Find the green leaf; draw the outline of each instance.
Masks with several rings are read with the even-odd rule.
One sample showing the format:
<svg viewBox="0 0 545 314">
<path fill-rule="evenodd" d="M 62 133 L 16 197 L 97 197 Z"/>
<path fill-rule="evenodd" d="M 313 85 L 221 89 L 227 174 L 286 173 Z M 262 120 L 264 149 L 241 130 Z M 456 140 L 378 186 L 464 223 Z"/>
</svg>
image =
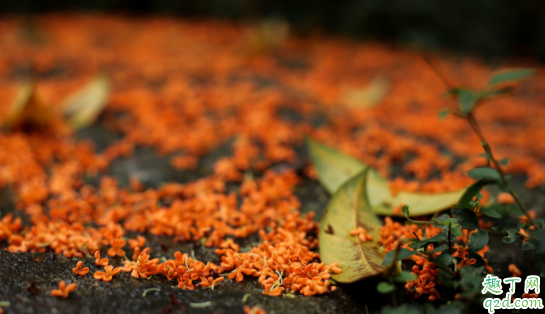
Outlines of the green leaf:
<svg viewBox="0 0 545 314">
<path fill-rule="evenodd" d="M 436 312 L 443 314 L 459 314 L 463 311 L 453 305 L 444 305 Z"/>
<path fill-rule="evenodd" d="M 417 277 L 416 275 L 410 272 L 406 271 L 403 271 L 394 277 L 394 280 L 397 282 L 405 283 L 409 281 L 415 280 Z"/>
<path fill-rule="evenodd" d="M 474 205 L 473 207 L 470 202 L 471 202 L 476 195 L 481 191 L 484 186 L 491 184 L 493 184 L 495 181 L 487 179 L 482 179 L 472 184 L 464 193 L 460 199 L 460 200 L 457 206 L 460 208 L 466 208 L 473 209 Z"/>
<path fill-rule="evenodd" d="M 369 172 L 365 170 L 344 183 L 331 198 L 327 206 L 321 221 L 322 226 L 330 225 L 333 232 L 328 233 L 326 228 L 321 228 L 319 234 L 319 241 L 321 260 L 327 264 L 338 262 L 343 272 L 332 276 L 335 281 L 342 283 L 349 283 L 381 273 L 384 269 L 381 265 L 383 258 L 380 247 L 377 242 L 380 237 L 381 222 L 369 207 L 366 188 Z M 372 235 L 375 240 L 362 242 L 355 236 L 350 235 L 351 230 L 357 229 L 358 226 L 365 229 L 368 235 Z"/>
<path fill-rule="evenodd" d="M 488 233 L 485 231 L 480 231 L 478 232 L 474 232 L 470 235 L 468 247 L 470 251 L 477 252 L 483 249 L 487 244 L 489 240 Z"/>
<path fill-rule="evenodd" d="M 504 158 L 500 160 L 499 161 L 500 164 L 505 166 L 506 165 L 509 163 L 509 158 Z"/>
<path fill-rule="evenodd" d="M 446 233 L 440 233 L 436 235 L 429 239 L 425 239 L 421 241 L 410 244 L 409 247 L 410 247 L 416 250 L 431 243 L 438 243 L 447 241 L 447 237 Z"/>
<path fill-rule="evenodd" d="M 477 180 L 484 179 L 492 180 L 497 182 L 501 181 L 501 178 L 499 173 L 495 169 L 488 167 L 478 167 L 480 168 L 475 168 L 469 171 L 468 174 L 470 177 Z"/>
<path fill-rule="evenodd" d="M 440 268 L 439 270 L 438 277 L 440 283 L 449 288 L 455 288 L 455 283 L 452 274 L 449 272 L 444 268 Z M 440 255 L 441 256 L 445 255 L 444 254 L 444 253 Z"/>
<path fill-rule="evenodd" d="M 544 256 L 545 248 L 545 231 L 543 230 L 532 230 L 530 233 L 531 237 L 530 241 L 534 244 L 535 250 L 536 253 L 540 254 L 541 258 L 541 259 L 540 267 L 542 270 L 545 265 L 543 256 Z"/>
<path fill-rule="evenodd" d="M 458 221 L 454 218 L 449 218 L 445 220 L 437 219 L 439 218 L 434 219 L 434 222 L 439 225 L 446 226 L 450 225 L 449 224 L 453 227 L 455 227 L 459 225 Z"/>
<path fill-rule="evenodd" d="M 441 227 L 445 224 L 441 223 L 437 223 L 437 221 L 440 221 L 445 222 L 449 219 L 451 218 L 449 214 L 445 213 L 439 214 L 436 218 L 432 219 L 433 225 L 435 227 Z M 456 222 L 457 224 L 457 221 Z"/>
<path fill-rule="evenodd" d="M 505 217 L 513 215 L 520 216 L 520 210 L 516 205 L 512 204 L 499 204 L 495 203 L 486 207 L 486 208 L 496 212 L 502 216 L 503 217 Z M 483 207 L 479 210 L 482 211 Z"/>
<path fill-rule="evenodd" d="M 382 314 L 421 314 L 422 312 L 420 308 L 415 305 L 407 303 L 403 304 L 398 307 L 391 307 L 387 306 L 382 308 L 381 313 Z"/>
<path fill-rule="evenodd" d="M 409 219 L 410 214 L 409 209 L 410 208 L 406 205 L 403 205 L 402 210 L 403 213 L 406 218 Z"/>
<path fill-rule="evenodd" d="M 444 226 L 442 229 L 442 235 L 443 233 L 447 242 L 448 240 L 448 234 L 449 228 L 448 226 Z M 451 227 L 450 238 L 451 242 L 456 240 L 456 239 L 458 236 L 454 234 L 453 229 L 455 229 Z"/>
<path fill-rule="evenodd" d="M 515 229 L 510 229 L 505 231 L 509 234 L 506 237 L 505 235 L 502 239 L 502 242 L 507 243 L 511 243 L 515 241 L 518 237 L 517 232 L 519 232 Z"/>
<path fill-rule="evenodd" d="M 493 85 L 500 84 L 508 82 L 517 81 L 523 80 L 535 75 L 537 73 L 531 69 L 509 69 L 507 70 L 503 70 L 491 76 L 489 80 L 488 85 Z"/>
<path fill-rule="evenodd" d="M 519 221 L 517 230 L 523 229 L 526 233 L 528 231 L 530 226 L 525 222 L 520 222 Z"/>
<path fill-rule="evenodd" d="M 482 273 L 482 269 L 480 272 L 478 269 L 472 268 L 466 266 L 459 270 L 461 276 L 460 280 L 460 284 L 462 289 L 461 296 L 468 298 L 470 298 L 477 294 L 481 294 L 482 284 L 483 278 Z"/>
<path fill-rule="evenodd" d="M 374 169 L 370 169 L 369 174 L 367 188 L 371 207 L 375 213 L 382 215 L 392 215 L 393 208 L 401 204 L 407 204 L 410 208 L 410 216 L 420 216 L 434 213 L 441 210 L 448 208 L 457 203 L 465 189 L 452 192 L 442 193 L 416 193 L 399 191 L 394 197 L 391 192 L 388 181 L 379 175 Z M 339 188 L 339 186 L 349 178 L 367 167 L 367 165 L 330 147 L 321 144 L 307 137 L 306 141 L 310 156 L 318 174 L 318 179 L 322 185 L 332 194 Z"/>
<path fill-rule="evenodd" d="M 471 113 L 471 112 L 477 101 L 477 95 L 473 92 L 467 89 L 458 89 L 458 93 L 457 93 L 459 101 L 460 106 L 460 110 L 464 113 L 467 114 Z"/>
<path fill-rule="evenodd" d="M 545 222 L 544 220 L 540 218 L 535 218 L 537 219 L 533 219 L 535 224 L 537 225 L 540 230 L 544 230 L 545 228 Z"/>
<path fill-rule="evenodd" d="M 458 308 L 453 305 L 443 305 L 443 306 L 439 308 L 437 312 L 443 314 L 460 314 L 462 313 L 461 309 Z"/>
<path fill-rule="evenodd" d="M 450 254 L 442 253 L 442 254 L 435 258 L 430 258 L 430 262 L 431 261 L 436 264 L 439 268 L 446 269 L 447 269 L 450 264 L 452 263 L 453 259 L 452 255 Z"/>
<path fill-rule="evenodd" d="M 380 282 L 377 287 L 377 291 L 380 293 L 385 294 L 389 293 L 397 289 L 396 288 L 394 285 L 393 285 L 387 282 Z"/>
<path fill-rule="evenodd" d="M 70 126 L 77 130 L 88 126 L 92 124 L 103 110 L 106 105 L 109 95 L 109 80 L 103 75 L 98 75 L 80 89 L 69 96 L 62 102 L 63 116 Z"/>
<path fill-rule="evenodd" d="M 489 207 L 481 207 L 478 212 L 489 217 L 496 218 L 500 218 L 503 216 L 498 212 L 493 209 L 495 208 Z"/>
<path fill-rule="evenodd" d="M 531 251 L 535 250 L 536 246 L 532 241 L 525 241 L 522 245 L 521 249 L 524 251 L 529 250 L 533 250 Z"/>
<path fill-rule="evenodd" d="M 441 252 L 447 249 L 448 249 L 448 245 L 446 244 L 442 244 L 436 247 L 434 247 L 434 249 L 430 251 L 426 251 L 427 254 L 435 253 L 437 252 Z"/>
<path fill-rule="evenodd" d="M 479 226 L 478 222 L 478 218 L 475 212 L 469 209 L 463 208 L 456 208 L 451 211 L 462 228 L 471 229 L 477 229 Z"/>
<path fill-rule="evenodd" d="M 444 119 L 450 112 L 450 110 L 444 109 L 442 110 L 438 113 L 438 118 L 440 119 Z"/>
<path fill-rule="evenodd" d="M 530 226 L 525 222 L 520 222 L 519 221 L 517 230 L 523 229 L 526 233 L 529 230 Z"/>
<path fill-rule="evenodd" d="M 451 227 L 451 234 L 452 234 L 457 237 L 459 237 L 463 235 L 463 233 L 459 227 Z"/>
<path fill-rule="evenodd" d="M 400 248 L 399 253 L 396 261 L 401 260 L 402 260 L 418 253 L 415 251 L 404 248 Z M 391 264 L 395 255 L 395 250 L 393 250 L 385 254 L 383 261 L 382 262 L 382 266 L 386 267 L 387 266 Z"/>
<path fill-rule="evenodd" d="M 466 266 L 464 267 L 468 267 L 474 270 L 474 271 L 478 271 L 480 274 L 483 271 L 486 264 L 486 263 L 482 257 L 481 255 L 476 252 L 469 252 L 468 256 L 468 259 L 474 259 L 476 260 L 475 264 Z"/>
</svg>

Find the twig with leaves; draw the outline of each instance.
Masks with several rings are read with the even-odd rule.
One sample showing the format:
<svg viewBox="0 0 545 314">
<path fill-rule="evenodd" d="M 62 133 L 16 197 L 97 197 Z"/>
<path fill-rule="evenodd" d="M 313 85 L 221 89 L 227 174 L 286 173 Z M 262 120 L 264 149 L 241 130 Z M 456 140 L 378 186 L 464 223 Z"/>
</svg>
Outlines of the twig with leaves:
<svg viewBox="0 0 545 314">
<path fill-rule="evenodd" d="M 447 88 L 447 95 L 451 97 L 455 100 L 457 107 L 454 114 L 467 120 L 469 124 L 480 140 L 485 153 L 484 155 L 487 159 L 487 167 L 482 167 L 471 170 L 468 174 L 471 177 L 478 180 L 484 180 L 479 183 L 481 188 L 486 184 L 497 183 L 500 188 L 510 194 L 527 219 L 529 224 L 540 229 L 520 199 L 509 184 L 508 179 L 501 166 L 507 160 L 498 160 L 494 155 L 491 148 L 474 116 L 473 111 L 477 106 L 487 101 L 500 97 L 512 95 L 515 87 L 509 86 L 505 84 L 523 80 L 535 75 L 535 71 L 528 69 L 515 69 L 503 71 L 491 76 L 487 84 L 483 89 L 477 90 L 472 90 L 464 86 L 457 87 L 453 86 L 437 65 L 433 58 L 427 51 L 421 53 L 428 64 L 441 79 Z M 495 168 L 490 167 L 491 162 Z"/>
</svg>

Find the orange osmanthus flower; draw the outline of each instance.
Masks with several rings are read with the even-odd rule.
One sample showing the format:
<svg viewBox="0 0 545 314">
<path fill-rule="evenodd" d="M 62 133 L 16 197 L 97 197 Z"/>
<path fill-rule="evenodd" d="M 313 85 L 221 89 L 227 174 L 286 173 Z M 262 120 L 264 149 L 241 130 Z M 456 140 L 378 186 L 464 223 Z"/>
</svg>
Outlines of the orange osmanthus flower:
<svg viewBox="0 0 545 314">
<path fill-rule="evenodd" d="M 122 249 L 124 245 L 125 247 L 126 241 L 123 239 L 114 239 L 111 244 L 111 248 L 108 250 L 107 254 L 110 256 L 124 256 L 125 252 Z"/>
<path fill-rule="evenodd" d="M 100 251 L 98 250 L 97 250 L 94 255 L 95 259 L 95 265 L 100 266 L 107 266 L 109 262 L 108 258 L 105 258 L 101 259 Z"/>
<path fill-rule="evenodd" d="M 67 298 L 70 293 L 76 289 L 76 283 L 72 283 L 68 285 L 66 285 L 65 281 L 61 281 L 59 284 L 59 288 L 51 291 L 51 295 L 54 296 Z"/>
<path fill-rule="evenodd" d="M 113 276 L 117 275 L 120 271 L 121 273 L 122 268 L 119 267 L 114 269 L 113 265 L 109 265 L 104 267 L 105 272 L 101 271 L 96 271 L 94 274 L 94 278 L 98 280 L 102 280 L 106 282 L 108 282 L 112 280 Z"/>
<path fill-rule="evenodd" d="M 72 269 L 73 273 L 81 276 L 85 276 L 89 271 L 90 269 L 87 267 L 82 268 L 83 264 L 83 262 L 82 261 L 78 261 L 77 266 Z"/>
</svg>

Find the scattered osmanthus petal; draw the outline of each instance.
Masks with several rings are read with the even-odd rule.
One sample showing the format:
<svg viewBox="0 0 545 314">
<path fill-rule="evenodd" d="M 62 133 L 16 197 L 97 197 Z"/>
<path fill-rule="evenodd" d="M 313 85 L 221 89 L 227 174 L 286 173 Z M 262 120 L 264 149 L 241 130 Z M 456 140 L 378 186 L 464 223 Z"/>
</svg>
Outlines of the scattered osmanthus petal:
<svg viewBox="0 0 545 314">
<path fill-rule="evenodd" d="M 109 81 L 105 75 L 98 75 L 93 78 L 85 85 L 62 101 L 63 114 L 64 118 L 69 125 L 76 130 L 82 128 L 86 127 L 92 124 L 103 110 L 107 102 L 109 94 Z"/>
<path fill-rule="evenodd" d="M 67 298 L 70 293 L 76 289 L 76 283 L 72 283 L 67 285 L 65 281 L 60 281 L 58 290 L 57 288 L 51 291 L 51 295 L 54 296 Z"/>
<path fill-rule="evenodd" d="M 515 201 L 514 200 L 512 196 L 508 193 L 499 193 L 497 197 L 497 202 L 500 204 L 514 204 Z"/>
<path fill-rule="evenodd" d="M 89 271 L 90 269 L 87 267 L 82 268 L 83 264 L 83 261 L 78 261 L 77 266 L 72 269 L 73 273 L 81 276 L 85 276 Z"/>
<path fill-rule="evenodd" d="M 261 308 L 258 306 L 251 307 L 247 305 L 245 305 L 244 308 L 244 313 L 247 314 L 266 314 L 265 310 Z"/>
<path fill-rule="evenodd" d="M 114 239 L 111 244 L 111 246 L 107 253 L 110 256 L 124 256 L 125 253 L 122 248 L 125 246 L 126 242 L 126 240 L 119 238 L 118 239 Z"/>
<path fill-rule="evenodd" d="M 129 244 L 131 248 L 131 249 L 135 249 L 136 247 L 140 247 L 140 248 L 144 247 L 146 242 L 146 238 L 138 234 L 137 239 L 131 239 L 129 240 Z"/>
<path fill-rule="evenodd" d="M 362 242 L 371 241 L 373 240 L 373 236 L 372 235 L 368 235 L 366 230 L 360 226 L 356 229 L 352 230 L 349 231 L 350 235 L 355 236 L 357 236 Z"/>
<path fill-rule="evenodd" d="M 105 258 L 101 259 L 100 251 L 98 250 L 97 250 L 94 255 L 95 259 L 95 265 L 100 266 L 107 266 L 109 262 L 108 258 Z"/>
<path fill-rule="evenodd" d="M 510 264 L 508 268 L 509 272 L 514 277 L 519 277 L 523 274 L 522 273 L 519 269 L 515 264 Z"/>
<path fill-rule="evenodd" d="M 108 282 L 112 280 L 115 275 L 122 271 L 122 267 L 118 267 L 114 269 L 114 266 L 110 265 L 104 267 L 104 271 L 96 271 L 94 274 L 94 278 L 98 280 L 102 280 L 106 282 Z"/>
<path fill-rule="evenodd" d="M 343 184 L 332 197 L 328 204 L 321 221 L 322 226 L 331 225 L 335 230 L 333 234 L 326 233 L 322 227 L 319 234 L 320 256 L 325 264 L 337 263 L 342 270 L 341 274 L 333 274 L 332 277 L 336 282 L 349 283 L 381 273 L 383 269 L 381 265 L 383 255 L 380 251 L 380 247 L 376 241 L 369 241 L 363 242 L 349 234 L 351 230 L 356 230 L 360 227 L 364 228 L 368 234 L 376 239 L 380 239 L 380 231 L 381 223 L 369 206 L 366 189 L 369 171 L 364 170 Z"/>
</svg>

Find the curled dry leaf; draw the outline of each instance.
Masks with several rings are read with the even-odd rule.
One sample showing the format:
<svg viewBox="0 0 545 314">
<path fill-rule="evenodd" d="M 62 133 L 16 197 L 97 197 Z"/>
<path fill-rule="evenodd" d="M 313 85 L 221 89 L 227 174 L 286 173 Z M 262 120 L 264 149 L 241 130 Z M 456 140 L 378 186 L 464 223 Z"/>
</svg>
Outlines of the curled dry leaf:
<svg viewBox="0 0 545 314">
<path fill-rule="evenodd" d="M 396 195 L 392 195 L 389 185 L 387 180 L 379 175 L 374 169 L 370 169 L 367 187 L 370 206 L 376 214 L 385 215 L 392 215 L 393 208 L 401 204 L 407 204 L 411 207 L 410 216 L 419 216 L 433 213 L 448 208 L 457 203 L 466 190 L 464 189 L 452 192 L 442 193 L 428 193 L 406 192 L 400 191 Z M 349 178 L 367 167 L 367 165 L 334 149 L 307 138 L 306 142 L 308 147 L 313 164 L 317 171 L 320 183 L 332 194 Z"/>
<path fill-rule="evenodd" d="M 371 209 L 368 202 L 366 188 L 369 173 L 367 168 L 343 184 L 332 197 L 328 204 L 321 221 L 321 226 L 331 226 L 335 233 L 327 233 L 325 229 L 321 227 L 319 235 L 320 257 L 327 265 L 336 262 L 344 272 L 331 276 L 336 282 L 349 283 L 381 273 L 383 269 L 382 265 L 383 255 L 377 242 L 380 237 L 381 222 Z M 372 240 L 363 242 L 356 236 L 352 236 L 349 231 L 362 227 L 372 236 Z"/>
<path fill-rule="evenodd" d="M 371 108 L 378 104 L 386 95 L 389 87 L 389 84 L 387 79 L 383 77 L 375 77 L 369 84 L 369 85 L 362 89 L 353 89 L 346 91 L 343 97 L 343 102 L 347 107 L 358 108 Z"/>
<path fill-rule="evenodd" d="M 53 119 L 53 112 L 41 94 L 37 91 L 36 86 L 33 82 L 27 82 L 22 84 L 18 91 L 17 95 L 3 121 L 2 124 L 6 129 L 15 129 L 31 127 L 41 127 L 49 124 Z"/>
<path fill-rule="evenodd" d="M 92 124 L 103 110 L 107 102 L 110 88 L 108 79 L 103 75 L 98 75 L 80 89 L 69 96 L 62 102 L 63 116 L 66 122 L 74 129 L 80 129 L 88 126 Z"/>
</svg>

